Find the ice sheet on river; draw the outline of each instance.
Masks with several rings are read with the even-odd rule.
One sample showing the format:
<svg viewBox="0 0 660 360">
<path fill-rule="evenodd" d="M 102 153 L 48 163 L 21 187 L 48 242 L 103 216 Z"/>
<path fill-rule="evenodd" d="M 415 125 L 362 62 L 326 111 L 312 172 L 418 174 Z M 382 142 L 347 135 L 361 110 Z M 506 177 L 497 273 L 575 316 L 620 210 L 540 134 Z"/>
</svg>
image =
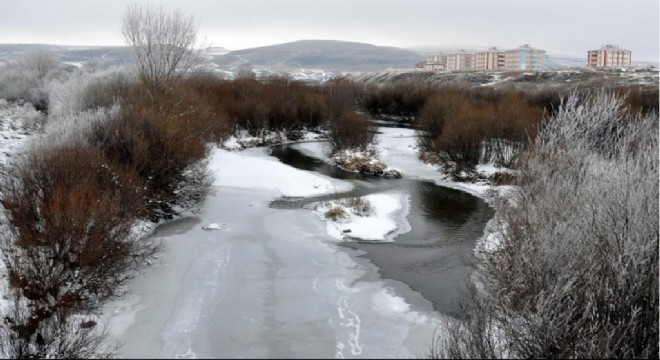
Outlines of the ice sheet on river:
<svg viewBox="0 0 660 360">
<path fill-rule="evenodd" d="M 161 226 L 153 236 L 163 237 L 165 248 L 157 263 L 129 285 L 132 296 L 107 305 L 106 312 L 110 323 L 110 333 L 121 343 L 120 356 L 133 358 L 174 357 L 192 358 L 197 357 L 293 357 L 298 358 L 413 357 L 427 350 L 438 323 L 438 314 L 432 311 L 430 303 L 401 283 L 380 279 L 376 268 L 368 262 L 354 257 L 355 250 L 337 248 L 335 240 L 326 235 L 325 224 L 312 211 L 305 209 L 272 209 L 267 204 L 282 194 L 291 195 L 315 194 L 344 186 L 336 180 L 293 169 L 271 160 L 263 151 L 256 149 L 239 153 L 220 153 L 221 162 L 214 163 L 222 169 L 213 194 L 208 197 L 201 213 L 196 217 Z M 254 168 L 258 169 L 238 180 L 230 180 L 230 174 Z M 214 222 L 227 225 L 218 231 L 204 231 L 203 226 Z M 277 186 L 272 187 L 268 181 L 272 177 Z"/>
<path fill-rule="evenodd" d="M 215 175 L 214 185 L 256 189 L 277 190 L 281 195 L 295 197 L 314 196 L 351 190 L 352 186 L 349 182 L 335 180 L 306 171 L 299 170 L 281 163 L 274 157 L 267 154 L 268 148 L 255 148 L 237 152 L 224 150 L 215 148 L 209 156 L 209 168 Z"/>
</svg>

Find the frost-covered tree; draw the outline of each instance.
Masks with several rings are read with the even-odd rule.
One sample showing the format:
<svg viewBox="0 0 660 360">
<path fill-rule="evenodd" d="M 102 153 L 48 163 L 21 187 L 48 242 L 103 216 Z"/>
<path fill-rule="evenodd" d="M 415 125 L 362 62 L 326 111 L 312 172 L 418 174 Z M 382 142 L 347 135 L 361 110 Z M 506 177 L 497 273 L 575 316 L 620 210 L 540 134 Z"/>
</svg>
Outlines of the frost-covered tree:
<svg viewBox="0 0 660 360">
<path fill-rule="evenodd" d="M 511 200 L 498 205 L 496 216 L 491 225 L 500 238 L 484 255 L 483 270 L 479 283 L 481 291 L 471 291 L 463 305 L 463 322 L 452 325 L 433 355 L 447 357 L 596 358 L 658 358 L 658 255 L 659 233 L 658 115 L 631 115 L 625 108 L 623 99 L 608 93 L 599 93 L 588 97 L 569 96 L 545 125 L 527 156 L 518 189 Z"/>
<path fill-rule="evenodd" d="M 60 68 L 60 63 L 54 59 L 51 55 L 44 51 L 31 51 L 14 56 L 5 64 L 0 69 L 0 97 L 12 100 L 24 100 L 32 103 L 39 109 L 46 109 L 48 106 L 48 99 L 46 90 L 46 86 L 55 73 Z"/>
<path fill-rule="evenodd" d="M 161 7 L 143 6 L 135 4 L 128 7 L 125 13 L 121 31 L 126 44 L 132 48 L 137 64 L 138 74 L 155 102 L 159 92 L 168 92 L 185 72 L 202 63 L 204 59 L 205 49 L 199 45 L 197 39 L 198 25 L 194 17 L 186 15 L 180 11 L 167 11 Z"/>
</svg>

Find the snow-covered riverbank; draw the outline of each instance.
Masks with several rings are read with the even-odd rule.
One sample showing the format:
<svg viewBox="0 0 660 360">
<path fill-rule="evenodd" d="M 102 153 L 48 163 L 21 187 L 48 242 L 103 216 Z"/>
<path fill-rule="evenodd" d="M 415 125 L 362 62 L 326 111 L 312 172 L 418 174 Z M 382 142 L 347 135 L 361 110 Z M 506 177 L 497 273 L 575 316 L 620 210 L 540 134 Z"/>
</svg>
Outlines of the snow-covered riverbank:
<svg viewBox="0 0 660 360">
<path fill-rule="evenodd" d="M 416 129 L 379 127 L 376 139 L 376 148 L 381 161 L 385 163 L 391 168 L 399 170 L 406 178 L 432 181 L 438 185 L 463 191 L 491 202 L 495 196 L 511 190 L 512 186 L 493 186 L 485 182 L 472 183 L 455 181 L 447 174 L 440 171 L 438 167 L 421 161 L 418 156 Z M 326 143 L 314 142 L 296 144 L 292 147 L 308 156 L 329 162 L 329 152 Z M 477 171 L 485 175 L 491 174 L 495 170 L 492 165 L 482 165 L 477 167 Z"/>
<path fill-rule="evenodd" d="M 272 209 L 267 204 L 282 195 L 297 196 L 328 193 L 348 188 L 342 182 L 305 171 L 296 170 L 278 162 L 263 149 L 252 149 L 238 153 L 215 151 L 210 156 L 210 168 L 217 169 L 214 190 L 199 215 L 161 226 L 153 236 L 163 238 L 165 248 L 158 262 L 130 285 L 131 296 L 105 306 L 111 335 L 123 345 L 118 352 L 125 357 L 413 357 L 427 350 L 434 331 L 439 325 L 439 314 L 433 312 L 429 302 L 400 282 L 379 279 L 377 267 L 354 256 L 359 252 L 337 247 L 337 240 L 327 235 L 325 223 L 309 209 Z M 207 231 L 202 228 L 213 223 L 221 225 L 219 230 Z"/>
</svg>

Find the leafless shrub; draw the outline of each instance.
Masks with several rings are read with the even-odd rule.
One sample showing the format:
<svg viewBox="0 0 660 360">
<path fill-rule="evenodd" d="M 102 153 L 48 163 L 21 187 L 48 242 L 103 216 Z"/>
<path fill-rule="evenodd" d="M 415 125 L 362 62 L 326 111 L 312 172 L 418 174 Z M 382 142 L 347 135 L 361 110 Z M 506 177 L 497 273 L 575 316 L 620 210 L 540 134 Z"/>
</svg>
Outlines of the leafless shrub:
<svg viewBox="0 0 660 360">
<path fill-rule="evenodd" d="M 399 83 L 397 84 L 389 84 L 380 88 L 372 88 L 367 93 L 363 102 L 363 106 L 372 116 L 381 116 L 385 115 L 412 118 L 418 115 L 428 99 L 435 91 L 427 85 L 423 85 L 411 83 Z"/>
<path fill-rule="evenodd" d="M 120 115 L 111 121 L 99 124 L 91 136 L 90 143 L 99 148 L 104 155 L 113 162 L 134 170 L 145 185 L 145 203 L 147 216 L 154 221 L 163 218 L 170 218 L 177 213 L 175 207 L 190 204 L 191 199 L 202 199 L 209 187 L 208 175 L 204 166 L 199 163 L 206 155 L 204 136 L 196 120 L 197 113 L 195 109 L 186 108 L 176 99 L 172 98 L 168 107 L 163 106 L 156 108 L 150 106 L 148 98 L 137 97 L 123 103 Z"/>
<path fill-rule="evenodd" d="M 30 322 L 31 312 L 29 306 L 17 299 L 5 320 L 6 327 L 0 328 L 0 355 L 4 358 L 56 358 L 77 359 L 100 358 L 110 358 L 114 357 L 115 348 L 111 346 L 105 346 L 103 343 L 106 337 L 106 329 L 96 326 L 96 322 L 92 320 L 85 321 L 86 316 L 74 316 L 66 318 L 56 315 L 40 323 L 34 334 L 28 338 L 23 337 L 18 333 L 9 329 Z"/>
<path fill-rule="evenodd" d="M 343 150 L 352 149 L 364 149 L 373 142 L 374 132 L 371 125 L 362 117 L 354 113 L 347 112 L 332 120 L 330 131 L 328 135 L 330 145 L 333 153 Z"/>
<path fill-rule="evenodd" d="M 500 352 L 486 356 L 534 358 L 658 358 L 658 243 L 659 239 L 658 188 L 658 114 L 630 115 L 620 97 L 603 92 L 586 97 L 569 96 L 540 133 L 525 160 L 518 191 L 512 200 L 498 205 L 496 217 L 501 239 L 496 251 L 485 253 L 483 291 L 476 295 L 480 302 L 494 304 L 487 317 L 498 330 L 496 337 L 504 347 Z M 482 356 L 469 350 L 484 339 L 468 322 L 460 331 L 451 332 L 458 345 L 449 348 L 458 350 L 446 356 L 459 357 Z M 478 308 L 466 311 L 470 315 L 480 313 Z"/>
<path fill-rule="evenodd" d="M 22 100 L 30 102 L 39 110 L 46 110 L 48 107 L 48 100 L 46 86 L 48 82 L 60 65 L 47 52 L 41 51 L 34 51 L 21 54 L 12 58 L 4 65 L 0 69 L 0 98 L 5 98 L 9 100 Z"/>
<path fill-rule="evenodd" d="M 51 81 L 48 85 L 49 111 L 49 117 L 55 121 L 72 116 L 76 116 L 80 112 L 102 108 L 108 108 L 120 103 L 122 99 L 133 97 L 131 91 L 135 91 L 133 84 L 137 82 L 135 75 L 126 68 L 112 68 L 96 72 L 74 72 L 64 79 Z"/>
<path fill-rule="evenodd" d="M 543 116 L 543 110 L 539 107 L 530 104 L 522 93 L 510 90 L 471 90 L 459 88 L 446 88 L 438 91 L 428 99 L 421 111 L 419 119 L 420 130 L 418 143 L 424 152 L 437 152 L 440 158 L 447 159 L 453 172 L 470 171 L 479 163 L 493 162 L 501 166 L 512 166 L 526 148 L 538 130 Z"/>
<path fill-rule="evenodd" d="M 446 91 L 441 95 L 437 95 L 430 98 L 426 104 L 421 110 L 419 120 L 419 124 L 422 130 L 419 135 L 419 145 L 426 151 L 435 151 L 435 140 L 441 136 L 446 125 L 450 120 L 457 118 L 462 110 L 468 108 L 469 104 L 467 98 L 462 94 L 457 91 Z"/>
<path fill-rule="evenodd" d="M 500 358 L 508 358 L 503 341 L 505 341 L 498 327 L 499 322 L 497 304 L 490 299 L 486 298 L 474 284 L 470 283 L 464 290 L 455 310 L 457 318 L 445 321 L 442 328 L 438 328 L 434 334 L 431 345 L 428 352 L 424 354 L 424 358 L 431 359 L 460 358 L 485 359 Z"/>
<path fill-rule="evenodd" d="M 156 251 L 153 244 L 136 240 L 131 231 L 135 220 L 143 210 L 143 187 L 137 175 L 128 168 L 116 165 L 107 160 L 99 150 L 91 147 L 58 147 L 31 153 L 17 165 L 14 173 L 3 185 L 1 202 L 6 211 L 12 234 L 1 243 L 2 259 L 7 267 L 9 284 L 19 296 L 29 301 L 28 315 L 18 319 L 6 318 L 15 335 L 29 342 L 45 326 L 56 317 L 64 322 L 75 313 L 93 311 L 105 300 L 119 295 L 119 287 L 132 277 L 132 270 L 139 268 L 144 258 Z"/>
</svg>

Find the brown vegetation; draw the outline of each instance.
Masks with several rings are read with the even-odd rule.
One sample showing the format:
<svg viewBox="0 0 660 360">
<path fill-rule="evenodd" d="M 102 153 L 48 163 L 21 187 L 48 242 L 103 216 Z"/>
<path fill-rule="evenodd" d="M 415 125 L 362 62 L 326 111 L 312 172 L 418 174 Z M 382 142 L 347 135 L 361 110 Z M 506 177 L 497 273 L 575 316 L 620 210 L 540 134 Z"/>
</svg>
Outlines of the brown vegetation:
<svg viewBox="0 0 660 360">
<path fill-rule="evenodd" d="M 456 88 L 450 88 L 440 91 L 429 99 L 421 111 L 418 124 L 422 130 L 420 134 L 419 143 L 423 152 L 436 152 L 439 156 L 456 165 L 455 171 L 469 170 L 482 161 L 493 161 L 500 165 L 511 166 L 528 142 L 537 132 L 543 116 L 543 110 L 530 104 L 528 100 L 520 93 L 502 93 L 481 90 L 472 92 Z"/>
<path fill-rule="evenodd" d="M 429 356 L 441 358 L 658 358 L 658 114 L 638 115 L 629 112 L 623 99 L 605 92 L 585 97 L 574 94 L 566 100 L 537 136 L 525 159 L 513 198 L 496 204 L 496 216 L 489 228 L 499 240 L 483 256 L 478 289 L 472 285 L 458 308 L 460 321 L 449 325 L 447 331 L 437 339 Z"/>
<path fill-rule="evenodd" d="M 31 316 L 21 319 L 9 319 L 9 324 L 23 340 L 34 336 L 44 321 L 54 316 L 64 320 L 76 312 L 96 310 L 101 301 L 117 295 L 118 287 L 129 278 L 129 271 L 135 268 L 138 258 L 150 255 L 152 250 L 131 238 L 131 229 L 136 218 L 142 214 L 144 193 L 140 177 L 129 167 L 114 164 L 104 157 L 100 150 L 92 147 L 73 148 L 62 147 L 29 154 L 20 164 L 4 187 L 2 203 L 14 230 L 12 241 L 2 243 L 2 256 L 9 269 L 9 284 L 32 302 Z"/>
<path fill-rule="evenodd" d="M 334 119 L 331 123 L 328 136 L 333 153 L 339 151 L 347 149 L 356 149 L 365 150 L 368 145 L 372 143 L 374 136 L 374 131 L 365 118 L 355 113 L 347 112 Z"/>
</svg>

